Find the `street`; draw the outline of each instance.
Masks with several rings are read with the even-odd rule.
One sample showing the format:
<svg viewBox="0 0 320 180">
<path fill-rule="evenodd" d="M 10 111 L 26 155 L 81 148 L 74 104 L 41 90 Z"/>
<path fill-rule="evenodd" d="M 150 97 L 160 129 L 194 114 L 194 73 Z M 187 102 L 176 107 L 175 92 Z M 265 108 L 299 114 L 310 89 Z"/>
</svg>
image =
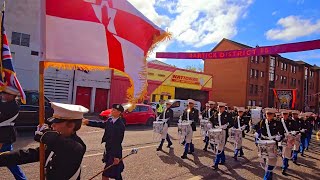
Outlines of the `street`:
<svg viewBox="0 0 320 180">
<path fill-rule="evenodd" d="M 193 140 L 196 149 L 194 155 L 188 155 L 188 159 L 184 160 L 180 158 L 183 152 L 183 146 L 179 145 L 179 141 L 177 131 L 177 127 L 169 127 L 169 133 L 173 139 L 173 148 L 168 149 L 164 143 L 163 151 L 156 152 L 158 142 L 153 141 L 153 132 L 151 127 L 141 126 L 128 126 L 126 130 L 123 146 L 123 156 L 127 155 L 134 148 L 139 148 L 138 154 L 130 156 L 125 160 L 125 170 L 123 174 L 123 179 L 138 180 L 144 180 L 155 179 L 159 180 L 172 179 L 180 180 L 188 179 L 192 180 L 203 179 L 262 179 L 264 171 L 260 166 L 259 160 L 257 156 L 257 151 L 252 134 L 248 133 L 243 141 L 245 158 L 238 158 L 238 162 L 232 158 L 233 154 L 233 145 L 227 142 L 226 151 L 225 149 L 227 160 L 225 165 L 219 165 L 219 170 L 214 170 L 211 168 L 215 156 L 211 150 L 207 152 L 202 151 L 204 144 L 200 135 L 198 127 Z M 282 176 L 280 167 L 282 163 L 280 156 L 278 159 L 278 166 L 275 171 L 274 179 L 320 179 L 320 174 L 319 170 L 320 164 L 320 142 L 316 140 L 314 135 L 310 148 L 306 152 L 304 157 L 299 156 L 298 160 L 299 166 L 289 162 L 290 166 L 288 172 L 289 176 Z M 103 135 L 104 130 L 102 129 L 83 126 L 78 134 L 84 141 L 87 146 L 87 151 L 83 160 L 82 167 L 82 179 L 88 179 L 100 171 L 104 166 L 101 160 L 104 147 L 100 142 Z M 14 145 L 15 150 L 22 148 L 38 147 L 37 143 L 33 141 L 33 132 L 24 132 L 19 134 L 18 140 Z M 39 163 L 33 163 L 21 166 L 29 179 L 34 180 L 39 179 Z M 0 168 L 1 179 L 7 180 L 14 179 L 10 172 L 5 168 Z M 95 179 L 101 179 L 100 175 Z"/>
</svg>

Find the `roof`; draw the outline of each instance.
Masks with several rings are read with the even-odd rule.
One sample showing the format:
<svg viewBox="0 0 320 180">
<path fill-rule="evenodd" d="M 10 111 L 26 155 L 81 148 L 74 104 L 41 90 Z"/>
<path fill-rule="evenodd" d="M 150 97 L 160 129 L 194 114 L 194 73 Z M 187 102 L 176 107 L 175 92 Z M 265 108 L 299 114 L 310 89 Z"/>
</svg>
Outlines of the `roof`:
<svg viewBox="0 0 320 180">
<path fill-rule="evenodd" d="M 150 63 L 164 66 L 169 66 L 174 67 L 171 65 L 158 60 L 152 60 L 147 62 Z"/>
<path fill-rule="evenodd" d="M 210 51 L 214 51 L 223 41 L 228 41 L 238 46 L 245 48 L 253 48 L 249 46 L 238 42 L 236 42 L 226 38 L 224 38 Z"/>
</svg>

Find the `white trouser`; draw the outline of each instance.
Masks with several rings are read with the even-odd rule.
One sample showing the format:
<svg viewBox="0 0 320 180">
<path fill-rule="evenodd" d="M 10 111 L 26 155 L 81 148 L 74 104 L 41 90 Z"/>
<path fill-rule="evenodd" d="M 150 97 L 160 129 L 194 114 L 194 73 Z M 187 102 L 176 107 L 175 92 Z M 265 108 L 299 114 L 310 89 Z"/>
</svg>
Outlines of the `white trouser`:
<svg viewBox="0 0 320 180">
<path fill-rule="evenodd" d="M 284 146 L 283 145 L 282 154 L 283 159 L 284 158 L 291 159 L 292 157 L 292 148 L 291 148 Z"/>
<path fill-rule="evenodd" d="M 240 149 L 242 146 L 242 137 L 237 140 L 236 141 L 235 145 L 235 149 Z"/>
<path fill-rule="evenodd" d="M 217 150 L 222 151 L 224 150 L 225 145 L 226 141 L 225 143 L 226 130 L 222 130 L 223 137 L 222 135 L 223 141 L 220 142 L 223 142 L 217 145 Z"/>
<path fill-rule="evenodd" d="M 168 131 L 168 125 L 169 124 L 165 123 L 162 130 L 161 137 L 162 139 L 166 139 L 166 138 Z"/>
<path fill-rule="evenodd" d="M 266 161 L 266 167 L 269 166 L 276 166 L 277 162 L 277 158 L 267 158 Z"/>
<path fill-rule="evenodd" d="M 185 138 L 186 143 L 191 143 L 193 136 L 193 131 L 191 125 L 189 125 L 188 128 L 187 134 Z"/>
</svg>

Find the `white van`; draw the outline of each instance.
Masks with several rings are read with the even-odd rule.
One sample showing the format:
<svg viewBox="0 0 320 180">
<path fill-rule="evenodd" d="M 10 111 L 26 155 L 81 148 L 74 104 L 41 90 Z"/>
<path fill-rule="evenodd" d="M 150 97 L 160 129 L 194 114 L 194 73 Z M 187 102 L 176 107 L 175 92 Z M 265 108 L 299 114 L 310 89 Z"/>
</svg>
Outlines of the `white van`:
<svg viewBox="0 0 320 180">
<path fill-rule="evenodd" d="M 179 118 L 183 113 L 185 109 L 186 109 L 188 104 L 188 100 L 172 99 L 168 100 L 172 103 L 171 108 L 173 110 L 174 118 Z M 199 113 L 201 113 L 201 103 L 198 101 L 196 101 L 195 106 L 195 108 L 199 110 Z"/>
</svg>

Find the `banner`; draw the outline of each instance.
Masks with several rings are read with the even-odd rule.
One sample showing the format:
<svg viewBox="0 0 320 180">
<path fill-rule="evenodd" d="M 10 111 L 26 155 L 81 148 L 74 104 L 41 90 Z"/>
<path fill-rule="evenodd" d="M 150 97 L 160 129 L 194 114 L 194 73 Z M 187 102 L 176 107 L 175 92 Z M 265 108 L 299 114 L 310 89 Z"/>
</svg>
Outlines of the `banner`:
<svg viewBox="0 0 320 180">
<path fill-rule="evenodd" d="M 294 43 L 283 44 L 271 46 L 266 46 L 254 48 L 250 48 L 239 50 L 220 51 L 212 52 L 157 52 L 156 54 L 156 58 L 160 58 L 183 59 L 218 59 L 237 58 L 254 56 L 269 55 L 273 55 L 281 53 L 297 52 L 302 51 L 306 51 L 311 50 L 320 49 L 320 40 L 315 40 L 311 41 L 307 41 Z"/>
<path fill-rule="evenodd" d="M 293 109 L 295 108 L 296 96 L 296 89 L 273 89 L 274 93 L 274 94 L 276 98 L 280 104 L 280 107 L 277 108 L 281 109 Z"/>
</svg>

